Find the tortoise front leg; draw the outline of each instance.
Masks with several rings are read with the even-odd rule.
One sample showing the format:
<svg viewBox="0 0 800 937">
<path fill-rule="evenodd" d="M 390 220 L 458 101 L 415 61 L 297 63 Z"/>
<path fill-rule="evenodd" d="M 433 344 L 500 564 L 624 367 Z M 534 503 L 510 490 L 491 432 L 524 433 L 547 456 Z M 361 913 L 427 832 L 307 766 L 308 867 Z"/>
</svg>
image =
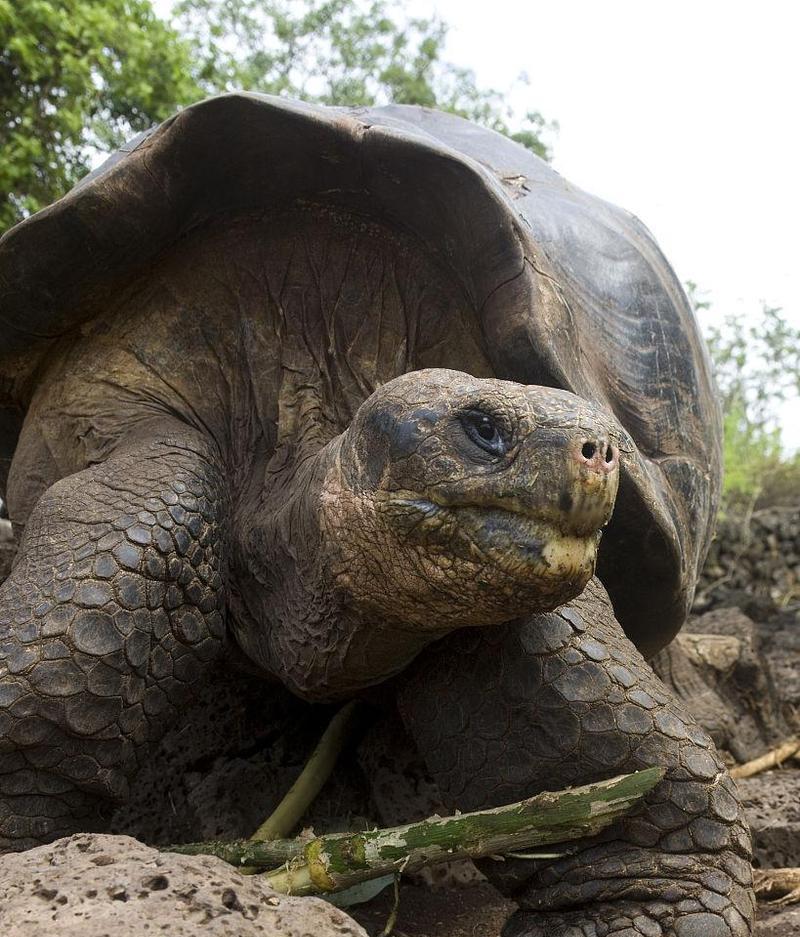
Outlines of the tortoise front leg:
<svg viewBox="0 0 800 937">
<path fill-rule="evenodd" d="M 29 520 L 15 566 L 0 590 L 0 851 L 22 849 L 78 830 L 97 827 L 103 801 L 124 799 L 130 775 L 149 742 L 156 739 L 202 669 L 218 652 L 223 634 L 220 517 L 222 486 L 212 451 L 201 436 L 183 427 L 162 427 L 157 435 L 139 436 L 120 447 L 108 461 L 57 482 L 40 498 Z"/>
<path fill-rule="evenodd" d="M 522 905 L 504 930 L 505 937 L 743 937 L 751 932 L 754 907 L 751 879 L 749 834 L 735 787 L 707 736 L 661 683 L 622 632 L 602 587 L 595 579 L 580 598 L 555 612 L 500 628 L 456 634 L 427 651 L 400 692 L 400 705 L 407 725 L 451 809 L 471 810 L 514 801 L 539 791 L 557 789 L 655 765 L 667 767 L 666 779 L 649 795 L 643 808 L 596 839 L 564 847 L 565 857 L 554 861 L 489 862 L 483 870 Z"/>
</svg>

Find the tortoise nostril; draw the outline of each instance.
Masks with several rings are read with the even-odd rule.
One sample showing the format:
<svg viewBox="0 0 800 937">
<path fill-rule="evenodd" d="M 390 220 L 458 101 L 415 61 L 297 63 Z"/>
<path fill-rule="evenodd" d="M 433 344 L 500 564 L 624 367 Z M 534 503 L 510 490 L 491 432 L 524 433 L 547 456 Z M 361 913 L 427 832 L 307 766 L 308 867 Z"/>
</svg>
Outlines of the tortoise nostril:
<svg viewBox="0 0 800 937">
<path fill-rule="evenodd" d="M 601 437 L 592 438 L 579 440 L 580 450 L 573 450 L 573 456 L 584 469 L 592 473 L 598 473 L 604 476 L 616 470 L 619 460 L 618 450 L 607 438 Z"/>
</svg>

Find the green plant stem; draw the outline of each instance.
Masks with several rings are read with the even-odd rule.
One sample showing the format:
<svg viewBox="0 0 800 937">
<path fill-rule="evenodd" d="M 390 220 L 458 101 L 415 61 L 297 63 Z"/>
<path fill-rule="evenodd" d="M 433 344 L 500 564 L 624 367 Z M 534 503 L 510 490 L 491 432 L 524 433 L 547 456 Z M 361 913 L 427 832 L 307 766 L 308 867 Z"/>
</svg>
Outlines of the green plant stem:
<svg viewBox="0 0 800 937">
<path fill-rule="evenodd" d="M 266 842 L 247 840 L 225 842 L 221 841 L 212 841 L 173 845 L 162 847 L 162 851 L 187 855 L 210 855 L 215 856 L 245 872 L 245 867 L 252 866 L 255 871 L 262 871 L 275 868 L 289 861 L 302 857 L 304 850 L 310 839 L 298 837 L 293 839 L 283 839 Z"/>
<path fill-rule="evenodd" d="M 301 818 L 331 775 L 339 755 L 353 727 L 356 702 L 352 701 L 344 705 L 332 719 L 298 777 L 278 806 L 248 841 L 192 843 L 166 847 L 166 851 L 190 855 L 211 854 L 239 867 L 243 874 L 252 874 L 281 865 L 300 856 L 309 838 L 285 839 L 298 825 Z M 256 849 L 253 844 L 260 844 Z"/>
<path fill-rule="evenodd" d="M 292 860 L 283 868 L 266 874 L 266 881 L 278 892 L 305 895 L 339 891 L 364 881 L 399 870 L 414 872 L 424 867 L 455 859 L 484 857 L 594 835 L 630 809 L 663 777 L 663 769 L 652 768 L 602 782 L 556 793 L 544 793 L 517 803 L 489 810 L 443 818 L 430 818 L 421 822 L 398 827 L 343 835 L 319 836 L 306 845 L 301 859 Z"/>
<path fill-rule="evenodd" d="M 251 837 L 251 841 L 262 842 L 282 839 L 290 835 L 332 773 L 339 755 L 352 730 L 357 703 L 352 700 L 343 706 L 332 719 L 299 776 L 275 810 L 261 825 Z"/>
<path fill-rule="evenodd" d="M 277 891 L 288 894 L 305 895 L 336 892 L 368 880 L 401 871 L 414 872 L 426 866 L 462 858 L 477 858 L 529 849 L 545 844 L 559 843 L 597 834 L 630 809 L 663 778 L 663 768 L 649 769 L 558 793 L 544 793 L 517 803 L 489 810 L 443 818 L 437 817 L 398 827 L 364 832 L 325 835 L 308 840 L 254 841 L 195 844 L 170 848 L 169 851 L 215 855 L 236 866 L 271 869 L 264 878 Z M 276 857 L 282 856 L 283 867 L 274 869 Z"/>
</svg>

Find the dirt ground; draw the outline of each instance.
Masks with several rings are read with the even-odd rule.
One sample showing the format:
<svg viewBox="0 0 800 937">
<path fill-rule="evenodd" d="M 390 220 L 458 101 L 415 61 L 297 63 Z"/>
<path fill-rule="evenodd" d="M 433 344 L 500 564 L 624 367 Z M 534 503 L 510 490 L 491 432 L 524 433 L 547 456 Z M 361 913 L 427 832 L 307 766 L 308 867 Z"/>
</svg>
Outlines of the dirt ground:
<svg viewBox="0 0 800 937">
<path fill-rule="evenodd" d="M 392 937 L 499 937 L 503 925 L 516 907 L 514 903 L 505 899 L 488 882 L 469 886 L 433 889 L 426 885 L 403 883 L 400 892 L 397 920 Z M 393 889 L 386 889 L 381 895 L 359 908 L 350 908 L 349 913 L 359 921 L 372 937 L 378 937 L 386 925 L 394 903 Z"/>
<path fill-rule="evenodd" d="M 798 937 L 800 933 L 800 907 L 796 906 L 784 909 L 772 909 L 761 906 L 759 913 L 759 917 L 754 937 Z"/>
</svg>

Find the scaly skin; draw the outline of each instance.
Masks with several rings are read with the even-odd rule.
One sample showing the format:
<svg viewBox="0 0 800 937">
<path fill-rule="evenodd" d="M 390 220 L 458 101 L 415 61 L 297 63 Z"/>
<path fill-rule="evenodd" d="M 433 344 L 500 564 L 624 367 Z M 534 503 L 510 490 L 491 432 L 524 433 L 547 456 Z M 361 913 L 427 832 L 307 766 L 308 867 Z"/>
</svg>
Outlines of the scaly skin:
<svg viewBox="0 0 800 937">
<path fill-rule="evenodd" d="M 454 634 L 426 652 L 399 693 L 403 716 L 450 809 L 475 810 L 514 801 L 539 791 L 583 783 L 658 764 L 667 768 L 665 780 L 649 795 L 643 808 L 599 838 L 566 848 L 566 856 L 557 860 L 486 862 L 483 870 L 522 905 L 504 930 L 504 937 L 745 937 L 751 933 L 754 910 L 751 878 L 749 833 L 736 790 L 706 733 L 686 714 L 621 631 L 602 586 L 594 579 L 583 594 L 560 610 L 498 628 Z"/>
<path fill-rule="evenodd" d="M 31 515 L 13 572 L 0 588 L 0 851 L 19 850 L 77 830 L 97 827 L 103 802 L 124 798 L 128 780 L 150 740 L 157 739 L 199 675 L 220 649 L 223 635 L 222 540 L 219 518 L 224 512 L 224 493 L 213 450 L 197 432 L 164 424 L 123 443 L 109 461 L 59 481 L 46 492 Z"/>
<path fill-rule="evenodd" d="M 222 645 L 226 610 L 231 633 L 252 662 L 306 699 L 346 697 L 397 672 L 432 641 L 458 626 L 504 620 L 508 609 L 549 608 L 579 591 L 593 571 L 599 527 L 610 514 L 617 483 L 617 452 L 608 442 L 608 419 L 571 394 L 432 369 L 389 381 L 358 410 L 352 426 L 316 451 L 294 462 L 277 453 L 257 498 L 248 501 L 225 475 L 226 458 L 206 435 L 166 416 L 140 421 L 119 433 L 107 460 L 54 482 L 38 499 L 27 521 L 17 564 L 1 591 L 0 741 L 6 755 L 0 768 L 0 849 L 20 848 L 96 824 L 101 801 L 124 799 L 128 776 Z M 483 412 L 497 438 L 497 452 L 477 443 L 470 419 Z M 13 467 L 15 489 L 27 483 L 22 464 Z M 418 451 L 434 446 L 438 458 L 429 465 Z M 495 525 L 478 523 L 484 503 Z M 593 458 L 580 454 L 591 438 Z"/>
<path fill-rule="evenodd" d="M 586 932 L 625 933 L 616 921 L 638 902 L 633 933 L 648 937 L 659 928 L 687 937 L 707 922 L 689 901 L 706 899 L 709 914 L 750 914 L 739 807 L 704 737 L 668 702 L 596 595 L 580 605 L 587 630 L 568 614 L 530 618 L 524 627 L 501 623 L 554 608 L 580 594 L 592 574 L 599 530 L 609 518 L 617 486 L 617 449 L 630 452 L 628 482 L 645 468 L 615 417 L 564 391 L 483 379 L 500 372 L 579 388 L 590 399 L 611 399 L 649 453 L 701 452 L 698 464 L 667 459 L 652 508 L 675 497 L 677 533 L 695 564 L 694 518 L 704 530 L 716 464 L 702 357 L 686 315 L 661 315 L 678 302 L 672 276 L 638 240 L 583 240 L 583 221 L 573 244 L 600 250 L 576 294 L 563 275 L 511 276 L 528 254 L 508 264 L 494 251 L 504 240 L 493 220 L 468 249 L 486 245 L 491 276 L 455 263 L 449 238 L 434 251 L 429 236 L 367 215 L 326 204 L 322 206 L 288 204 L 247 214 L 190 214 L 189 227 L 142 266 L 134 262 L 151 223 L 124 221 L 134 237 L 132 255 L 110 239 L 116 274 L 97 285 L 77 224 L 79 264 L 90 288 L 57 295 L 55 280 L 18 324 L 32 339 L 4 364 L 2 386 L 26 414 L 4 495 L 17 530 L 26 527 L 16 568 L 0 591 L 0 849 L 16 849 L 98 823 L 101 804 L 124 797 L 128 776 L 223 642 L 223 622 L 253 664 L 308 700 L 348 697 L 399 672 L 432 642 L 458 627 L 474 629 L 425 654 L 428 677 L 408 702 L 409 723 L 455 806 L 478 806 L 652 762 L 670 765 L 671 775 L 644 815 L 598 849 L 597 860 L 613 863 L 602 880 L 589 868 L 590 846 L 551 868 L 521 870 L 523 903 L 552 910 L 520 914 L 513 927 L 571 937 L 569 916 Z M 619 355 L 619 327 L 631 323 L 629 298 L 656 289 L 660 337 L 646 349 Z M 631 568 L 659 573 L 618 542 L 617 597 Z M 487 417 L 505 445 L 482 447 L 473 414 Z M 603 252 L 609 243 L 620 260 L 621 289 L 610 290 Z M 572 322 L 570 295 L 603 307 Z M 647 511 L 640 521 L 657 536 L 666 520 Z M 667 634 L 647 615 L 641 639 Z M 443 202 L 456 230 L 468 218 Z M 683 604 L 683 583 L 670 614 L 672 628 Z M 654 704 L 632 697 L 637 680 Z M 603 314 L 623 299 L 622 320 Z M 597 647 L 619 654 L 618 671 Z M 640 520 L 630 515 L 618 531 L 631 531 Z M 529 344 L 552 340 L 552 355 Z M 644 335 L 656 312 L 639 322 Z"/>
<path fill-rule="evenodd" d="M 735 791 L 707 736 L 685 716 L 625 637 L 598 582 L 558 613 L 540 614 L 580 593 L 592 573 L 599 528 L 610 514 L 618 474 L 613 421 L 571 394 L 433 369 L 402 376 L 371 394 L 343 433 L 293 461 L 290 448 L 276 454 L 258 498 L 236 504 L 237 488 L 225 478 L 226 458 L 206 435 L 163 417 L 124 430 L 106 460 L 50 485 L 29 516 L 18 562 L 0 593 L 3 667 L 0 677 L 0 849 L 17 849 L 98 823 L 102 801 L 122 798 L 138 760 L 223 644 L 223 610 L 231 612 L 233 634 L 252 661 L 307 699 L 347 696 L 384 679 L 449 630 L 474 626 L 429 648 L 399 694 L 408 725 L 451 807 L 476 809 L 654 764 L 669 770 L 641 813 L 551 864 L 512 863 L 488 870 L 523 906 L 508 926 L 507 937 L 745 937 L 752 919 L 748 834 Z M 498 445 L 477 436 L 476 418 Z M 523 624 L 502 624 L 523 613 Z"/>
</svg>

